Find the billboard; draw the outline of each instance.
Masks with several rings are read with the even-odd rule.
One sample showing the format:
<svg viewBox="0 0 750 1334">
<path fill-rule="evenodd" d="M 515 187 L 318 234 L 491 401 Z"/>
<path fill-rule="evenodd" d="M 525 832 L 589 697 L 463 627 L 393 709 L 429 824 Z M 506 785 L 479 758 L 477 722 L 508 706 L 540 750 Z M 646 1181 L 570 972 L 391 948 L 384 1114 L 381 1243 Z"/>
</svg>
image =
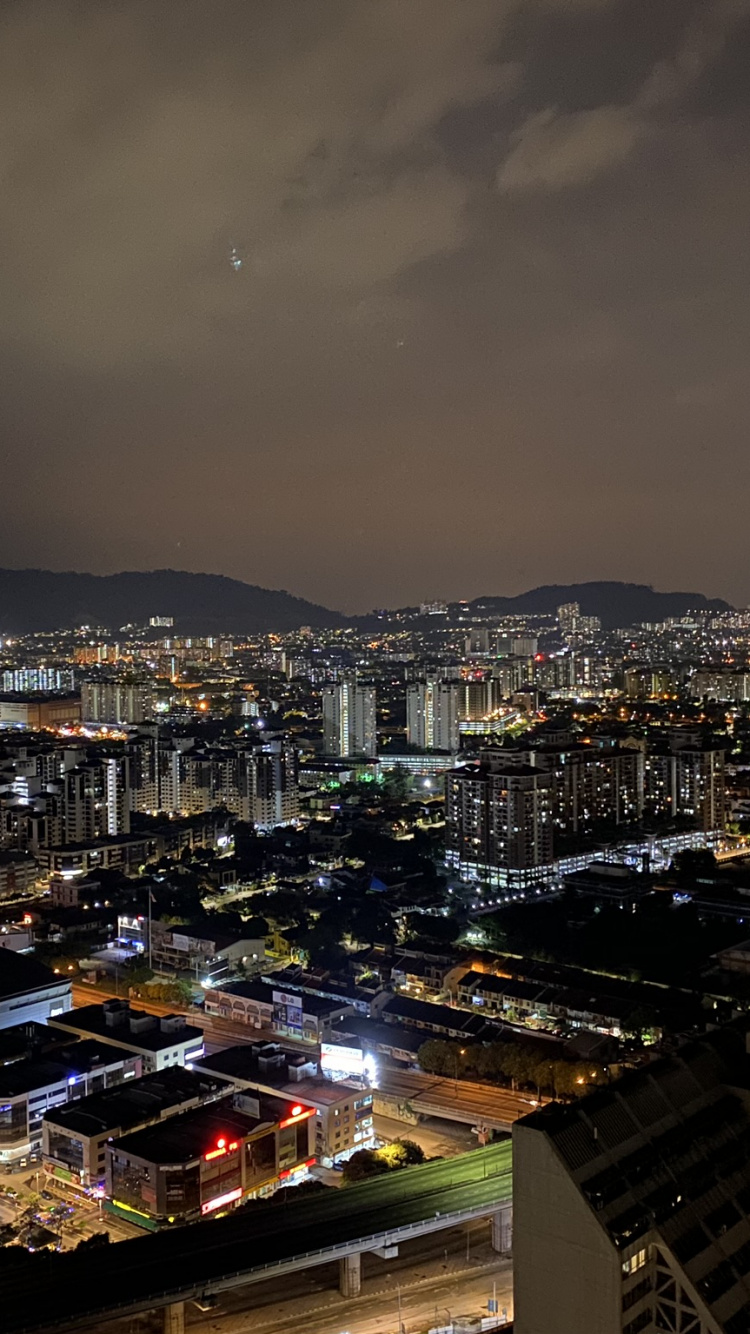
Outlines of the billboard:
<svg viewBox="0 0 750 1334">
<path fill-rule="evenodd" d="M 329 1075 L 334 1073 L 348 1077 L 355 1076 L 362 1079 L 365 1072 L 365 1054 L 360 1048 L 337 1044 L 322 1042 L 320 1048 L 321 1054 L 320 1061 L 321 1071 Z"/>
</svg>

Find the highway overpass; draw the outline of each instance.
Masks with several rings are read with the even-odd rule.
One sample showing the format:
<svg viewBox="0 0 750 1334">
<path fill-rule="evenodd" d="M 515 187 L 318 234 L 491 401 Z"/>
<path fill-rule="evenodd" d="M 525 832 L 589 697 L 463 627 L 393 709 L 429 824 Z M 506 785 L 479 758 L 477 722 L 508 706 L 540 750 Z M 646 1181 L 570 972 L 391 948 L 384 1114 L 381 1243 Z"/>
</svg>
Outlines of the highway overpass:
<svg viewBox="0 0 750 1334">
<path fill-rule="evenodd" d="M 491 1217 L 493 1246 L 499 1251 L 511 1250 L 511 1144 L 507 1141 L 457 1157 L 400 1170 L 361 1185 L 284 1203 L 270 1204 L 219 1219 L 117 1243 L 101 1251 L 32 1256 L 21 1266 L 2 1270 L 2 1334 L 70 1334 L 105 1321 L 163 1308 L 165 1334 L 183 1334 L 185 1302 L 293 1271 L 339 1260 L 342 1293 L 351 1298 L 359 1293 L 361 1253 L 371 1251 L 388 1259 L 402 1241 L 482 1217 Z"/>
<path fill-rule="evenodd" d="M 390 1067 L 380 1066 L 376 1088 L 389 1098 L 406 1104 L 419 1117 L 434 1117 L 497 1131 L 510 1131 L 513 1123 L 520 1117 L 529 1114 L 534 1108 L 530 1099 L 510 1090 L 484 1083 L 425 1074 L 417 1071 L 403 1071 Z"/>
</svg>

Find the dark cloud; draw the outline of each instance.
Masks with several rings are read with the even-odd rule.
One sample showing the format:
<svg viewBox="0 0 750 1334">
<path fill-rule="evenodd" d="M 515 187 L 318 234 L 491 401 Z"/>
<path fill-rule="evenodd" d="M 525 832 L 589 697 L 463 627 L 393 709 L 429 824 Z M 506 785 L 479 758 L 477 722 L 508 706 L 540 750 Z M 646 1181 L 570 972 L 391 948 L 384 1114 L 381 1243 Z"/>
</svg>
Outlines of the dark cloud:
<svg viewBox="0 0 750 1334">
<path fill-rule="evenodd" d="M 170 565 L 221 571 L 351 608 L 578 578 L 632 577 L 750 600 L 738 508 L 747 471 L 748 203 L 746 92 L 737 51 L 746 48 L 750 7 L 744 0 L 408 0 L 91 0 L 6 3 L 0 21 L 2 399 L 7 447 L 0 562 L 98 570 Z M 239 273 L 228 262 L 233 245 L 244 258 Z"/>
</svg>

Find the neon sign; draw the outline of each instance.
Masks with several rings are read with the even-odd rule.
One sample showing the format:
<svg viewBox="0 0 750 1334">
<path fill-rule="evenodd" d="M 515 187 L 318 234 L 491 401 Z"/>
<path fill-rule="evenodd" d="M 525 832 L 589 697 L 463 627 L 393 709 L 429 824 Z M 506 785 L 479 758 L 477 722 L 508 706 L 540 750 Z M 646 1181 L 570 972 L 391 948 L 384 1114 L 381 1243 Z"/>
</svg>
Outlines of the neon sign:
<svg viewBox="0 0 750 1334">
<path fill-rule="evenodd" d="M 225 1137 L 219 1137 L 216 1142 L 216 1147 L 212 1150 L 208 1151 L 204 1156 L 204 1161 L 210 1161 L 234 1151 L 238 1149 L 239 1145 L 237 1141 L 233 1141 L 228 1144 Z"/>
<path fill-rule="evenodd" d="M 302 1105 L 298 1104 L 292 1107 L 290 1116 L 279 1123 L 279 1128 L 282 1129 L 302 1121 L 314 1115 L 316 1110 L 315 1108 L 304 1108 Z"/>
<path fill-rule="evenodd" d="M 201 1214 L 205 1215 L 225 1205 L 232 1203 L 241 1197 L 242 1193 L 242 1188 L 238 1187 L 201 1205 Z"/>
</svg>

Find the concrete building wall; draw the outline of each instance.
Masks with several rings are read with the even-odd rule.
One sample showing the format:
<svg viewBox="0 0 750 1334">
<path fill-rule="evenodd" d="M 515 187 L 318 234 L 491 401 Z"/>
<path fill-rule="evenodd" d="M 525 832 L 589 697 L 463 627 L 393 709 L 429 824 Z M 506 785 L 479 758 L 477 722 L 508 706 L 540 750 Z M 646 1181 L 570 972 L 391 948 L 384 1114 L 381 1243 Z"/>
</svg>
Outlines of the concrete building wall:
<svg viewBox="0 0 750 1334">
<path fill-rule="evenodd" d="M 622 1273 L 621 1259 L 545 1135 L 519 1123 L 513 1127 L 514 1293 L 515 1334 L 613 1334 L 621 1329 Z"/>
</svg>

